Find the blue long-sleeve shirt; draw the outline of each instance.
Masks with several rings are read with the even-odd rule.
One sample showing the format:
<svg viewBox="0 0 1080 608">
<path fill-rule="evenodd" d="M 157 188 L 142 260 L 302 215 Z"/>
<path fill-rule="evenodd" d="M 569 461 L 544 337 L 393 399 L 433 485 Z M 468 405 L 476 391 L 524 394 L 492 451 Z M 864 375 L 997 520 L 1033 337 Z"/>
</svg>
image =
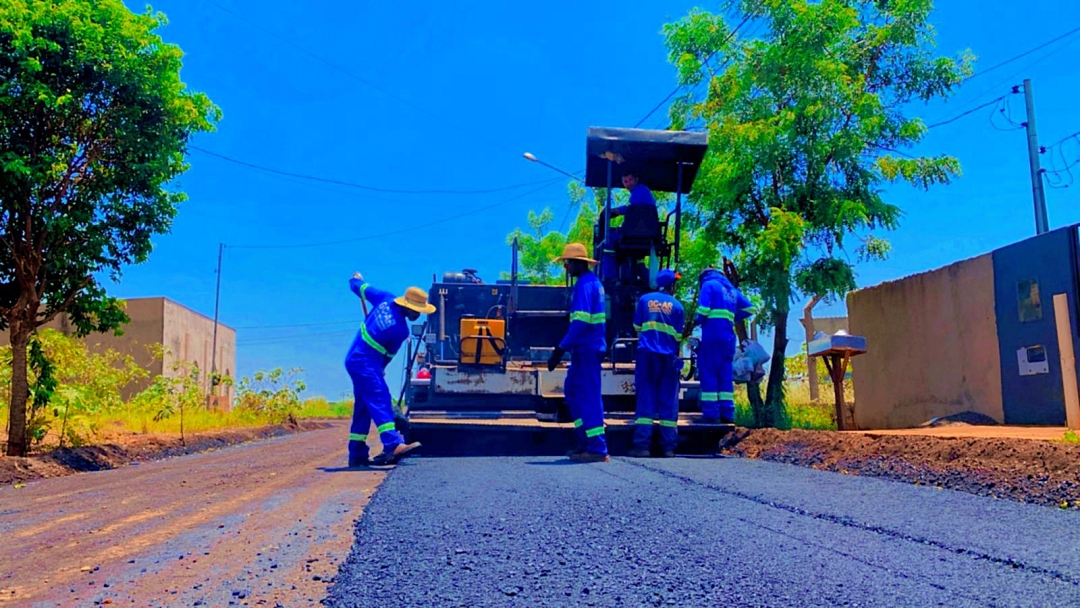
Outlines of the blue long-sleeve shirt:
<svg viewBox="0 0 1080 608">
<path fill-rule="evenodd" d="M 711 270 L 704 276 L 699 298 L 696 321 L 702 328 L 702 342 L 735 342 L 734 324 L 750 317 L 754 312 L 751 302 L 722 274 L 716 270 Z"/>
<path fill-rule="evenodd" d="M 612 209 L 612 216 L 617 217 L 624 214 L 628 206 L 633 205 L 650 205 L 655 208 L 657 203 L 650 189 L 643 184 L 639 184 L 630 191 L 628 205 L 617 207 Z"/>
<path fill-rule="evenodd" d="M 395 296 L 388 292 L 380 290 L 359 279 L 350 278 L 350 288 L 358 297 L 366 299 L 372 306 L 350 348 L 346 361 L 363 361 L 376 366 L 378 371 L 382 371 L 393 358 L 402 344 L 409 336 L 408 321 L 401 307 L 393 303 Z"/>
<path fill-rule="evenodd" d="M 559 345 L 563 350 L 570 351 L 578 349 L 600 352 L 606 351 L 606 317 L 604 305 L 604 292 L 603 285 L 593 272 L 587 271 L 576 280 L 570 307 L 570 324 L 568 332 Z"/>
<path fill-rule="evenodd" d="M 637 302 L 633 322 L 635 328 L 639 333 L 638 349 L 664 355 L 677 355 L 679 351 L 679 342 L 684 329 L 685 313 L 683 306 L 671 295 L 661 292 L 653 292 L 643 295 Z"/>
</svg>

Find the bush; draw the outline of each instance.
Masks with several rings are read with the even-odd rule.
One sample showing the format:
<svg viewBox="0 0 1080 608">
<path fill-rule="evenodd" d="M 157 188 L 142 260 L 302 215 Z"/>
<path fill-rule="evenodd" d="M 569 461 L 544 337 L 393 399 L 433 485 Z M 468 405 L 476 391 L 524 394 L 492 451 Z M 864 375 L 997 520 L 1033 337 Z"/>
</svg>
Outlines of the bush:
<svg viewBox="0 0 1080 608">
<path fill-rule="evenodd" d="M 293 368 L 287 371 L 278 368 L 269 372 L 257 371 L 251 379 L 245 378 L 241 379 L 237 386 L 237 410 L 254 413 L 267 418 L 275 424 L 286 423 L 295 424 L 301 407 L 300 394 L 306 387 L 305 383 L 296 377 L 304 371 L 300 368 Z"/>
<path fill-rule="evenodd" d="M 316 397 L 305 400 L 300 409 L 296 414 L 296 417 L 301 419 L 308 418 L 351 418 L 353 408 L 353 404 L 351 400 L 345 400 L 334 402 L 330 402 L 322 397 Z"/>
<path fill-rule="evenodd" d="M 82 341 L 51 329 L 42 329 L 35 334 L 31 342 L 29 378 L 31 388 L 28 432 L 35 445 L 41 445 L 50 437 L 54 437 L 58 445 L 81 445 L 99 432 L 101 417 L 125 408 L 122 392 L 129 384 L 147 377 L 149 373 L 135 363 L 133 357 L 110 350 L 100 353 L 91 353 Z M 5 346 L 0 351 L 0 358 L 5 363 L 0 369 L 0 394 L 5 410 L 10 400 L 11 378 L 11 346 Z"/>
</svg>

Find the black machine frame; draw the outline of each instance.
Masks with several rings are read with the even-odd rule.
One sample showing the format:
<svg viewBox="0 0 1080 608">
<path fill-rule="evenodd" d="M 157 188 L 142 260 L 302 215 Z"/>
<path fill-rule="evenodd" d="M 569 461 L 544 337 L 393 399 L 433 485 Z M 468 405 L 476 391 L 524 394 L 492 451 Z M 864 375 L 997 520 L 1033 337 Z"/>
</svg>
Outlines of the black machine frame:
<svg viewBox="0 0 1080 608">
<path fill-rule="evenodd" d="M 604 210 L 594 230 L 594 258 L 603 262 L 605 253 L 613 255 L 615 272 L 605 273 L 602 263 L 598 275 L 605 288 L 609 351 L 605 358 L 613 374 L 633 374 L 637 339 L 633 326 L 634 309 L 640 296 L 655 288 L 656 273 L 663 267 L 678 267 L 682 219 L 682 196 L 690 192 L 707 150 L 706 133 L 589 127 L 586 144 L 587 157 L 585 186 L 607 188 Z M 517 239 L 513 240 L 510 279 L 484 284 L 471 269 L 460 273 L 446 273 L 440 282 L 434 276 L 429 296 L 438 311 L 428 316 L 423 338 L 427 362 L 437 368 L 454 367 L 477 375 L 506 373 L 508 361 L 542 366 L 569 326 L 570 286 L 530 285 L 519 280 L 519 249 Z M 502 348 L 502 365 L 476 367 L 460 360 L 460 319 L 469 316 L 506 319 L 506 333 Z M 621 186 L 622 175 L 631 167 L 650 191 L 676 194 L 676 207 L 661 219 L 658 209 L 642 206 L 628 209 L 616 240 L 611 226 L 612 188 Z M 544 397 L 479 391 L 474 393 L 438 398 L 439 407 L 421 405 L 420 409 L 456 409 L 476 411 L 530 410 L 540 413 L 555 407 Z M 436 396 L 415 387 L 409 393 L 410 406 Z M 406 387 L 412 386 L 413 364 L 405 368 Z M 616 409 L 633 409 L 632 400 L 623 399 Z M 640 272 L 640 260 L 648 259 L 648 273 Z M 674 239 L 667 240 L 674 218 Z"/>
</svg>

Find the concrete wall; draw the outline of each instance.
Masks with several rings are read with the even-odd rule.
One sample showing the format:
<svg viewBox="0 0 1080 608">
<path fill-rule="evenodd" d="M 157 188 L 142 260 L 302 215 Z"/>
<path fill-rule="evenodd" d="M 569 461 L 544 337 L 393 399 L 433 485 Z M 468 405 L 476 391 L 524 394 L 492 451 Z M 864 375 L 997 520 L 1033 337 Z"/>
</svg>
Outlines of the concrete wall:
<svg viewBox="0 0 1080 608">
<path fill-rule="evenodd" d="M 125 325 L 121 336 L 116 336 L 112 333 L 92 334 L 83 339 L 90 352 L 101 352 L 110 349 L 126 355 L 131 355 L 136 363 L 151 373 L 148 378 L 131 384 L 122 391 L 123 398 L 128 399 L 147 387 L 155 376 L 161 375 L 163 370 L 162 361 L 153 357 L 154 346 L 161 344 L 163 333 L 163 298 L 140 298 L 125 301 L 125 312 L 131 320 L 129 324 Z M 75 330 L 65 315 L 59 315 L 57 329 L 70 336 Z"/>
<path fill-rule="evenodd" d="M 848 295 L 849 334 L 866 336 L 868 352 L 852 359 L 856 425 L 864 429 L 913 427 L 935 417 L 973 410 L 1003 422 L 1002 383 L 995 310 L 993 258 L 988 254 L 936 270 L 853 292 Z"/>
<path fill-rule="evenodd" d="M 849 321 L 848 317 L 816 317 L 813 319 L 815 332 L 822 332 L 831 335 L 842 329 L 851 333 L 848 329 Z M 805 324 L 804 327 L 804 343 L 807 342 L 809 337 L 805 335 Z M 800 324 L 803 324 L 803 319 L 800 319 Z"/>
<path fill-rule="evenodd" d="M 171 353 L 166 356 L 164 363 L 165 374 L 174 378 L 179 372 L 173 370 L 174 365 L 178 360 L 196 364 L 199 369 L 199 384 L 208 393 L 210 388 L 210 375 L 213 364 L 220 374 L 231 377 L 236 375 L 236 330 L 218 323 L 216 357 L 212 357 L 212 346 L 214 342 L 214 324 L 213 319 L 196 312 L 166 298 L 163 303 L 164 309 L 163 343 Z M 219 386 L 216 394 L 224 397 L 224 403 L 231 403 L 232 388 Z"/>
<path fill-rule="evenodd" d="M 123 399 L 127 399 L 149 386 L 153 377 L 163 374 L 174 378 L 179 372 L 174 370 L 175 363 L 182 360 L 198 364 L 200 371 L 199 383 L 208 392 L 210 384 L 211 349 L 214 326 L 213 320 L 166 298 L 131 298 L 125 301 L 125 310 L 132 322 L 123 327 L 123 335 L 117 337 L 111 333 L 93 334 L 84 338 L 84 342 L 93 353 L 110 349 L 133 357 L 136 363 L 151 373 L 149 378 L 130 385 L 122 392 Z M 219 323 L 217 343 L 217 367 L 221 374 L 231 376 L 236 374 L 236 331 Z M 45 326 L 70 335 L 76 330 L 66 315 L 58 315 L 56 319 Z M 232 402 L 233 390 L 219 386 L 217 403 L 224 408 Z M 156 360 L 151 354 L 153 345 L 163 345 L 171 352 Z M 0 332 L 0 346 L 9 344 L 7 332 Z"/>
</svg>

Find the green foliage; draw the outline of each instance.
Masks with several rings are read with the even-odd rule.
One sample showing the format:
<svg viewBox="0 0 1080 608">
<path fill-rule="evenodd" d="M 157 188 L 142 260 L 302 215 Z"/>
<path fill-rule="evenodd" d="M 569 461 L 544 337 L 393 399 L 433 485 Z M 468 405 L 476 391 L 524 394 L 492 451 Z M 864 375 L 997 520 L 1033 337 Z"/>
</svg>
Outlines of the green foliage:
<svg viewBox="0 0 1080 608">
<path fill-rule="evenodd" d="M 125 401 L 122 394 L 133 383 L 147 380 L 149 372 L 137 364 L 133 357 L 110 350 L 100 353 L 89 351 L 81 340 L 50 329 L 38 331 L 29 348 L 33 405 L 30 429 L 36 450 L 47 450 L 57 447 L 86 445 L 106 439 L 113 433 L 187 432 L 288 422 L 300 417 L 350 417 L 352 410 L 351 400 L 332 404 L 310 400 L 301 405 L 298 398 L 305 385 L 294 378 L 301 370 L 259 372 L 240 382 L 240 405 L 230 412 L 209 409 L 204 384 L 197 365 L 178 359 L 168 366 L 169 374 L 155 376 L 144 389 Z M 0 364 L 0 398 L 6 397 L 11 389 L 11 366 Z M 169 350 L 158 343 L 149 347 L 151 357 L 154 361 L 173 359 Z M 11 347 L 2 347 L 0 351 L 0 361 L 11 361 Z M 232 386 L 234 379 L 222 375 L 219 385 Z M 6 420 L 9 411 L 0 404 L 0 424 Z"/>
<path fill-rule="evenodd" d="M 573 242 L 583 243 L 590 252 L 593 245 L 593 227 L 605 201 L 606 189 L 587 189 L 576 182 L 570 182 L 567 191 L 569 202 L 565 213 L 567 217 L 577 209 L 574 221 L 564 233 L 557 229 L 551 229 L 556 214 L 548 207 L 538 214 L 530 210 L 528 217 L 529 231 L 517 229 L 507 237 L 507 245 L 517 238 L 519 245 L 519 277 L 534 284 L 549 285 L 560 285 L 566 280 L 561 265 L 552 261 L 561 254 L 566 244 Z M 503 272 L 501 278 L 510 279 L 510 272 Z"/>
<path fill-rule="evenodd" d="M 883 186 L 900 181 L 922 188 L 947 183 L 960 172 L 956 159 L 944 156 L 903 159 L 891 151 L 915 145 L 927 131 L 921 119 L 906 116 L 909 104 L 949 95 L 971 71 L 969 52 L 954 58 L 934 57 L 930 0 L 741 0 L 733 3 L 738 21 L 749 15 L 765 25 L 764 34 L 752 40 L 733 34 L 722 16 L 699 11 L 664 27 L 670 59 L 684 85 L 705 84 L 704 94 L 688 93 L 673 105 L 670 117 L 675 128 L 707 128 L 711 148 L 690 197 L 705 223 L 697 236 L 722 251 L 733 251 L 745 291 L 756 292 L 764 308 L 761 325 L 775 329 L 772 365 L 765 401 L 775 406 L 782 402 L 787 315 L 797 295 L 843 297 L 855 284 L 854 270 L 844 248 L 851 237 L 861 242 L 858 259 L 884 259 L 889 245 L 874 233 L 897 227 L 901 211 L 882 197 Z"/>
<path fill-rule="evenodd" d="M 22 350 L 33 330 L 65 311 L 80 334 L 118 329 L 128 318 L 96 277 L 103 274 L 118 282 L 124 266 L 144 262 L 152 251 L 151 237 L 168 231 L 184 195 L 169 184 L 187 169 L 185 155 L 188 139 L 197 132 L 211 131 L 221 114 L 205 95 L 190 92 L 180 79 L 182 53 L 177 46 L 165 43 L 156 31 L 166 23 L 163 14 L 133 14 L 121 0 L 8 0 L 0 4 L 0 235 L 6 245 L 0 252 L 0 329 L 10 328 L 12 345 Z M 21 437 L 26 423 L 27 373 L 19 356 L 13 382 L 10 437 Z M 26 448 L 16 439 L 8 444 L 13 456 Z"/>
<path fill-rule="evenodd" d="M 56 434 L 59 445 L 81 445 L 100 431 L 100 417 L 104 414 L 118 411 L 125 407 L 121 391 L 131 383 L 149 376 L 148 372 L 136 364 L 133 358 L 110 350 L 99 354 L 89 352 L 81 341 L 49 328 L 36 332 L 29 349 L 31 396 L 31 404 L 27 427 L 31 440 L 40 445 L 52 434 Z M 12 368 L 7 365 L 0 367 L 0 395 L 6 399 L 10 393 L 12 382 Z M 11 346 L 5 346 L 0 351 L 0 360 L 11 361 Z"/>
<path fill-rule="evenodd" d="M 305 383 L 296 377 L 304 371 L 300 368 L 294 368 L 284 371 L 279 367 L 269 372 L 258 371 L 250 378 L 242 378 L 237 386 L 237 401 L 236 408 L 241 411 L 256 413 L 267 418 L 274 423 L 296 423 L 297 415 L 301 408 L 300 393 L 306 389 Z"/>
<path fill-rule="evenodd" d="M 39 340 L 33 339 L 30 344 L 29 359 L 30 368 L 35 378 L 34 382 L 31 388 L 31 400 L 27 431 L 31 439 L 36 443 L 41 441 L 46 434 L 48 425 L 44 422 L 46 408 L 49 404 L 57 387 L 58 382 L 55 376 L 55 367 L 46 356 Z"/>
<path fill-rule="evenodd" d="M 834 407 L 831 402 L 825 401 L 818 403 L 810 401 L 808 394 L 797 385 L 788 387 L 786 405 L 778 414 L 774 426 L 781 429 L 836 430 Z M 754 410 L 749 402 L 745 387 L 739 386 L 736 390 L 736 425 L 756 429 L 758 425 Z"/>
<path fill-rule="evenodd" d="M 1074 444 L 1080 444 L 1080 436 L 1075 431 L 1071 430 L 1067 430 L 1064 435 L 1061 441 L 1065 443 Z"/>
<path fill-rule="evenodd" d="M 296 414 L 296 418 L 300 419 L 313 418 L 351 418 L 353 410 L 353 404 L 351 399 L 334 402 L 330 402 L 324 398 L 320 397 L 305 400 L 300 409 Z"/>
</svg>

